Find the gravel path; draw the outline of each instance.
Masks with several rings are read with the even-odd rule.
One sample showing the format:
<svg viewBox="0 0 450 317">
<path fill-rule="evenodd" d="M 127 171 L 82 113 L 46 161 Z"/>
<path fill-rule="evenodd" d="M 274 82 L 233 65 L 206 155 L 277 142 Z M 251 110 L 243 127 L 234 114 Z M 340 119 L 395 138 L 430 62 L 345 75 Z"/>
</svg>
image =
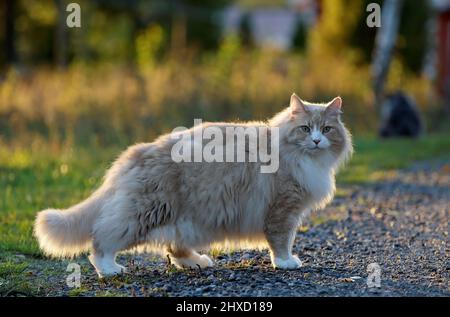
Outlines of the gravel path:
<svg viewBox="0 0 450 317">
<path fill-rule="evenodd" d="M 85 259 L 79 261 L 82 266 L 82 290 L 78 293 L 65 285 L 65 263 L 53 264 L 55 275 L 51 277 L 54 289 L 49 295 L 80 295 L 84 296 L 101 295 L 148 296 L 450 296 L 450 245 L 449 241 L 450 197 L 450 162 L 422 163 L 403 171 L 382 175 L 382 180 L 372 185 L 343 187 L 345 194 L 336 197 L 331 205 L 321 212 L 325 219 L 334 219 L 315 226 L 308 223 L 303 225 L 309 230 L 300 230 L 295 241 L 294 252 L 299 255 L 304 265 L 301 269 L 293 271 L 273 270 L 267 251 L 245 251 L 215 256 L 216 267 L 207 269 L 179 271 L 167 264 L 167 260 L 148 255 L 128 256 L 123 254 L 118 262 L 125 263 L 132 273 L 126 276 L 99 281 Z M 380 287 L 367 287 L 368 267 L 372 262 L 380 266 Z"/>
</svg>

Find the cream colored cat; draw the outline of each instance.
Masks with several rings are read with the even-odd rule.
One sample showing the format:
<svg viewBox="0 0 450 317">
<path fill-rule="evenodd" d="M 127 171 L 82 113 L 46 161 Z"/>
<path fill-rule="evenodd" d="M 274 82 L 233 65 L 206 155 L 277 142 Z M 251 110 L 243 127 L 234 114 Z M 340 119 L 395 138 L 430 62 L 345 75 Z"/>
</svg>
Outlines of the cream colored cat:
<svg viewBox="0 0 450 317">
<path fill-rule="evenodd" d="M 170 153 L 176 141 L 170 134 L 161 136 L 154 142 L 132 146 L 121 155 L 106 174 L 103 184 L 86 200 L 66 210 L 47 209 L 38 213 L 35 225 L 35 234 L 43 251 L 49 255 L 59 257 L 71 257 L 89 250 L 89 259 L 100 276 L 116 274 L 126 270 L 115 262 L 116 253 L 126 250 L 148 248 L 168 253 L 177 267 L 205 267 L 214 265 L 209 257 L 195 252 L 216 244 L 269 245 L 273 266 L 283 269 L 293 269 L 301 267 L 300 259 L 291 252 L 297 227 L 301 216 L 312 210 L 323 208 L 332 199 L 335 189 L 335 171 L 352 153 L 351 135 L 340 120 L 342 100 L 338 97 L 326 104 L 312 104 L 303 101 L 294 94 L 291 98 L 289 107 L 266 122 L 232 123 L 208 123 L 179 133 L 191 135 L 204 126 L 215 126 L 226 134 L 226 126 L 279 128 L 279 169 L 273 173 L 260 173 L 261 162 L 175 162 Z"/>
</svg>

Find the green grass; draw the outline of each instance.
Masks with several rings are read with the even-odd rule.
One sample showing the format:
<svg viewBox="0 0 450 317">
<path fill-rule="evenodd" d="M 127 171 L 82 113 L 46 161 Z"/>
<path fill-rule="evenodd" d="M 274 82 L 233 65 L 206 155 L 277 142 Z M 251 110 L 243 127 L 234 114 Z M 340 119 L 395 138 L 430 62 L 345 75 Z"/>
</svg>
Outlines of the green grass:
<svg viewBox="0 0 450 317">
<path fill-rule="evenodd" d="M 93 188 L 99 184 L 105 170 L 117 151 L 106 150 L 100 153 L 94 150 L 90 151 L 81 149 L 73 151 L 69 150 L 54 154 L 47 148 L 36 149 L 32 151 L 26 149 L 1 147 L 0 154 L 0 251 L 13 251 L 28 254 L 38 255 L 38 249 L 36 243 L 32 237 L 32 225 L 36 211 L 50 207 L 63 208 L 75 203 L 88 195 Z"/>
<path fill-rule="evenodd" d="M 357 138 L 354 144 L 355 152 L 350 162 L 346 167 L 337 177 L 338 183 L 366 183 L 376 181 L 383 177 L 383 174 L 393 170 L 405 168 L 415 162 L 423 160 L 446 159 L 450 159 L 450 135 L 438 134 L 426 136 L 418 140 L 406 139 L 397 139 L 381 140 L 374 137 Z"/>
<path fill-rule="evenodd" d="M 0 264 L 0 297 L 5 296 L 9 296 L 26 295 L 24 296 L 34 295 L 35 291 L 31 282 L 27 277 L 27 273 L 28 263 L 15 261 L 8 258 L 1 261 Z"/>
<path fill-rule="evenodd" d="M 109 148 L 100 150 L 96 148 L 84 148 L 52 150 L 50 146 L 42 145 L 31 150 L 22 147 L 0 146 L 0 296 L 12 291 L 31 295 L 36 293 L 26 274 L 27 267 L 35 261 L 41 261 L 42 255 L 32 234 L 32 225 L 37 211 L 50 207 L 65 208 L 78 202 L 89 195 L 91 191 L 99 185 L 106 169 L 123 148 Z M 345 190 L 340 189 L 339 184 L 358 184 L 374 182 L 380 179 L 391 170 L 407 167 L 416 161 L 435 159 L 450 159 L 450 135 L 430 135 L 418 140 L 399 139 L 395 140 L 380 140 L 374 137 L 356 138 L 355 143 L 355 153 L 349 164 L 338 176 L 338 195 L 345 195 Z M 82 295 L 85 289 L 71 290 L 70 296 Z M 45 289 L 45 279 L 40 285 Z M 114 294 L 105 293 L 104 297 Z M 18 261 L 16 255 L 20 256 Z"/>
</svg>

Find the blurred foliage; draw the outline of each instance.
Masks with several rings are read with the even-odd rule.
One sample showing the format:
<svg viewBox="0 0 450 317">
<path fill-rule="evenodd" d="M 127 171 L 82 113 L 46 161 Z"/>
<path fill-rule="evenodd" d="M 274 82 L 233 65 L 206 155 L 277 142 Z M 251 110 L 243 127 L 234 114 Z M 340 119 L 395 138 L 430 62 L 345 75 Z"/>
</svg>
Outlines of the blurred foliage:
<svg viewBox="0 0 450 317">
<path fill-rule="evenodd" d="M 327 54 L 340 55 L 348 54 L 350 48 L 348 44 L 353 31 L 362 26 L 357 22 L 365 10 L 361 1 L 357 2 L 353 0 L 322 0 L 322 14 L 320 18 L 320 23 L 310 32 L 311 40 L 310 50 L 312 54 Z"/>
<path fill-rule="evenodd" d="M 207 120 L 265 119 L 283 108 L 288 102 L 290 94 L 295 91 L 306 100 L 326 101 L 337 95 L 344 97 L 345 120 L 353 131 L 360 133 L 373 131 L 377 124 L 377 115 L 373 105 L 369 64 L 375 30 L 360 25 L 365 24 L 367 0 L 323 0 L 322 15 L 316 26 L 310 29 L 299 26 L 294 39 L 294 51 L 283 52 L 257 47 L 251 37 L 249 18 L 242 20 L 239 34 L 224 37 L 220 34 L 218 12 L 232 0 L 127 1 L 79 0 L 82 10 L 82 28 L 68 30 L 68 66 L 62 69 L 54 69 L 55 53 L 59 44 L 56 39 L 57 13 L 54 0 L 17 0 L 15 11 L 17 66 L 0 75 L 0 138 L 7 142 L 17 138 L 29 143 L 36 138 L 43 138 L 55 144 L 64 142 L 75 143 L 120 144 L 146 140 L 180 125 L 191 126 L 195 117 Z M 428 10 L 422 5 L 425 0 L 417 0 L 417 10 L 406 0 L 397 53 L 392 63 L 387 85 L 388 89 L 402 88 L 413 95 L 426 113 L 432 113 L 438 104 L 434 96 L 432 83 L 416 71 L 420 68 L 424 45 L 421 39 Z M 256 1 L 239 1 L 246 8 L 269 4 Z M 0 66 L 5 64 L 5 56 L 0 53 Z M 430 128 L 438 126 L 433 121 Z M 3 31 L 0 42 L 4 42 Z"/>
<path fill-rule="evenodd" d="M 409 70 L 419 74 L 422 70 L 424 58 L 427 46 L 427 36 L 428 28 L 427 23 L 432 14 L 428 0 L 419 0 L 409 1 L 407 0 L 403 2 L 397 45 L 395 54 Z M 377 28 L 357 27 L 351 30 L 350 40 L 348 44 L 353 47 L 358 49 L 361 57 L 361 62 L 366 63 L 370 63 L 374 46 Z M 362 7 L 364 11 L 369 3 L 377 3 L 382 6 L 383 0 L 362 0 Z M 364 25 L 366 22 L 367 14 L 359 14 L 357 25 Z"/>
<path fill-rule="evenodd" d="M 399 31 L 398 52 L 407 68 L 417 73 L 422 72 L 424 57 L 426 53 L 427 44 L 427 34 L 429 26 L 427 24 L 431 14 L 431 11 L 429 7 L 429 1 L 425 0 L 417 0 L 413 1 L 404 1 L 402 13 L 402 22 Z"/>
<path fill-rule="evenodd" d="M 155 67 L 157 56 L 160 52 L 165 39 L 165 34 L 163 28 L 159 25 L 152 25 L 138 35 L 136 39 L 136 61 L 140 69 L 151 68 Z"/>
<path fill-rule="evenodd" d="M 168 1 L 120 0 L 116 1 L 100 0 L 78 0 L 82 10 L 82 29 L 68 29 L 68 60 L 74 62 L 114 62 L 141 63 L 143 58 L 136 55 L 138 38 L 152 26 L 159 25 L 163 30 L 165 38 L 158 49 L 161 55 L 171 49 L 181 49 L 175 43 L 181 39 L 181 45 L 195 48 L 199 51 L 218 49 L 221 41 L 220 11 L 229 4 L 236 3 L 246 10 L 256 8 L 287 5 L 285 1 L 243 0 L 172 0 Z M 366 24 L 366 6 L 373 1 L 383 5 L 383 0 L 322 0 L 322 15 L 318 24 L 310 33 L 302 23 L 298 24 L 293 43 L 294 49 L 303 52 L 307 45 L 312 53 L 327 51 L 331 54 L 353 56 L 354 62 L 370 63 L 377 28 L 360 27 Z M 15 23 L 15 48 L 18 53 L 18 63 L 31 66 L 54 63 L 59 44 L 55 35 L 57 26 L 57 12 L 55 0 L 3 0 L 0 10 L 0 19 L 4 20 L 3 4 L 9 1 L 15 4 L 13 12 Z M 404 1 L 398 44 L 396 53 L 409 70 L 420 73 L 427 44 L 426 34 L 427 30 L 426 24 L 431 14 L 427 0 Z M 248 15 L 241 22 L 240 31 L 244 46 L 253 47 Z M 4 46 L 5 38 L 4 25 L 0 23 L 0 45 Z M 4 68 L 6 55 L 0 51 L 0 69 Z M 58 0 L 66 4 L 71 1 L 65 0 Z M 310 38 L 312 43 L 307 44 Z"/>
<path fill-rule="evenodd" d="M 237 0 L 236 3 L 237 3 L 244 8 L 250 9 L 248 8 L 263 7 L 277 7 L 282 6 L 286 4 L 286 1 L 282 0 Z"/>
<path fill-rule="evenodd" d="M 186 42 L 191 46 L 195 46 L 202 50 L 217 48 L 220 41 L 221 26 L 218 14 L 223 7 L 232 2 L 231 0 L 154 0 L 150 1 L 140 0 L 120 0 L 116 1 L 98 0 L 80 0 L 82 28 L 67 29 L 68 49 L 68 56 L 70 61 L 101 62 L 129 62 L 134 60 L 136 38 L 152 25 L 157 24 L 164 28 L 165 32 L 168 36 L 176 36 L 178 31 L 173 29 L 181 23 L 182 32 Z M 58 1 L 62 2 L 64 9 L 70 0 L 1 0 L 0 5 L 0 18 L 7 14 L 14 15 L 14 29 L 15 49 L 18 53 L 18 64 L 30 66 L 55 63 L 56 52 L 61 44 L 56 36 L 58 26 L 57 21 L 58 14 L 56 5 Z M 0 46 L 5 45 L 5 31 L 4 23 L 0 23 Z M 6 62 L 4 54 L 0 54 L 0 70 L 5 67 Z M 6 2 L 12 3 L 15 9 L 10 12 L 6 12 Z M 170 38 L 165 43 L 165 49 L 169 49 Z"/>
<path fill-rule="evenodd" d="M 127 66 L 107 65 L 93 67 L 82 64 L 73 65 L 64 71 L 41 69 L 23 74 L 11 70 L 0 86 L 0 133 L 4 139 L 43 137 L 57 143 L 64 141 L 80 143 L 119 144 L 148 140 L 160 133 L 169 131 L 176 126 L 192 126 L 194 117 L 206 120 L 264 119 L 272 115 L 287 105 L 290 94 L 295 91 L 306 100 L 326 101 L 337 95 L 344 97 L 345 120 L 355 132 L 363 133 L 375 129 L 377 120 L 374 109 L 368 107 L 372 102 L 369 66 L 358 67 L 344 59 L 329 57 L 325 59 L 272 51 L 244 50 L 238 37 L 226 37 L 217 52 L 206 55 L 200 60 L 191 57 L 187 54 L 185 58 L 167 57 L 156 63 L 143 65 L 139 70 Z M 389 83 L 391 87 L 403 87 L 414 95 L 425 110 L 432 109 L 428 102 L 433 87 L 423 78 L 408 73 L 400 63 L 394 61 Z M 143 51 L 153 54 L 153 48 Z"/>
</svg>

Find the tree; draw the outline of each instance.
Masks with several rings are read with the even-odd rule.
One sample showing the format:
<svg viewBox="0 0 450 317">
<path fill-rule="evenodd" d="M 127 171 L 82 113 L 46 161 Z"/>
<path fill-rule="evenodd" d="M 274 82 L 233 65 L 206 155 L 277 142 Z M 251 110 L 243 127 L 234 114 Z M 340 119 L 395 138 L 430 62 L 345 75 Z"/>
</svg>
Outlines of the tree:
<svg viewBox="0 0 450 317">
<path fill-rule="evenodd" d="M 395 43 L 396 43 L 397 36 L 400 20 L 400 16 L 403 0 L 385 0 L 382 9 L 382 24 L 377 33 L 375 45 L 374 58 L 372 67 L 373 77 L 373 88 L 377 107 L 380 107 L 384 92 L 386 80 Z"/>
<path fill-rule="evenodd" d="M 252 34 L 250 16 L 249 12 L 245 12 L 242 18 L 240 23 L 239 30 L 241 41 L 243 45 L 244 46 L 250 48 L 254 47 L 254 43 Z"/>
</svg>

